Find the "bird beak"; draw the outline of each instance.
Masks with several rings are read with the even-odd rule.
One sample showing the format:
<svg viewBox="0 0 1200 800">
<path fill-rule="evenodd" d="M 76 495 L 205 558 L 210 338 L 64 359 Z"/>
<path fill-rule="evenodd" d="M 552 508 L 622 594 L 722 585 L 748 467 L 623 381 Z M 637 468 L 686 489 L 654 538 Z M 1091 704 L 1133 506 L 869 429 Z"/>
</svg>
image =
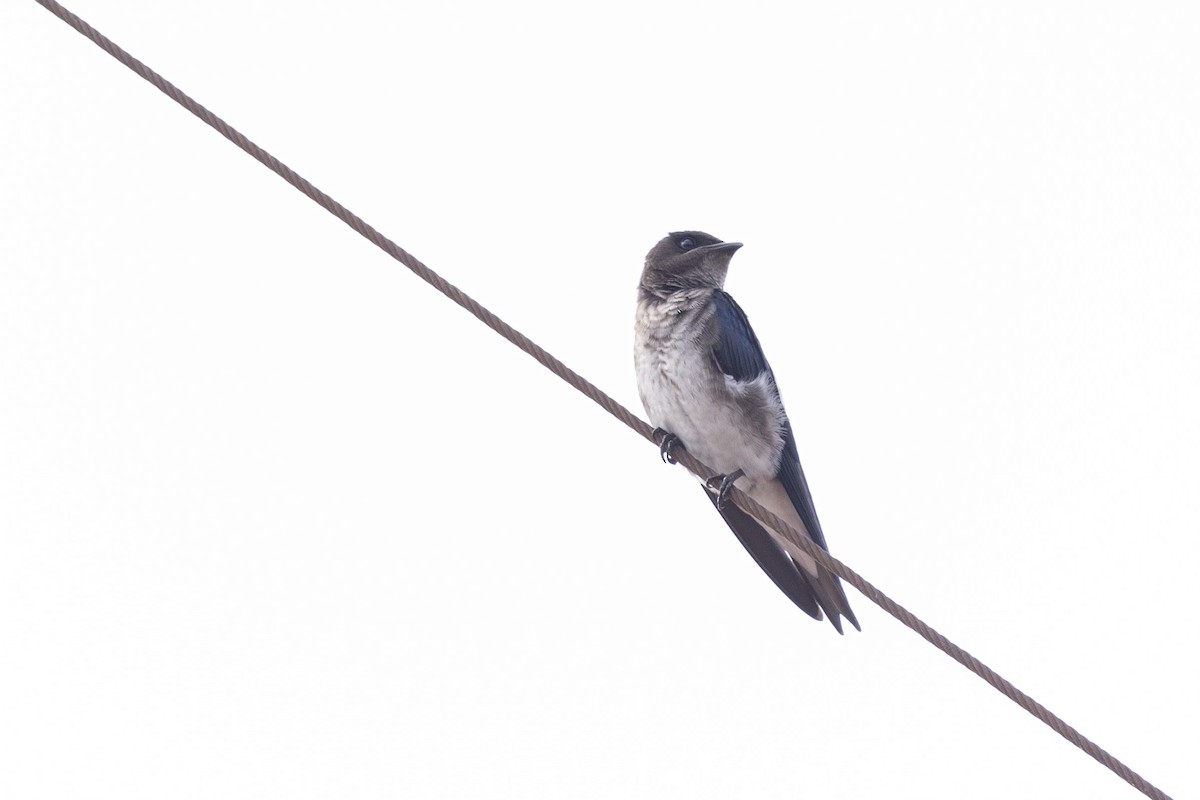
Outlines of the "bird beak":
<svg viewBox="0 0 1200 800">
<path fill-rule="evenodd" d="M 731 253 L 743 246 L 741 242 L 722 242 L 720 243 L 705 246 L 695 249 L 711 252 L 722 252 L 727 251 Z"/>
</svg>

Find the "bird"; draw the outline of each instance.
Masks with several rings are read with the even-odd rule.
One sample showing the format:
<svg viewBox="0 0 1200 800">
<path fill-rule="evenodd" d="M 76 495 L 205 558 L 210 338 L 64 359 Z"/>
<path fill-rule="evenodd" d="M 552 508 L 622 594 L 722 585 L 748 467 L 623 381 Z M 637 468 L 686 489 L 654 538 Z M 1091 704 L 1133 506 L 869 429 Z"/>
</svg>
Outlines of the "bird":
<svg viewBox="0 0 1200 800">
<path fill-rule="evenodd" d="M 841 617 L 862 631 L 838 579 L 807 554 L 786 551 L 758 520 L 725 499 L 733 484 L 825 550 L 829 551 L 799 459 L 794 435 L 774 375 L 744 311 L 723 288 L 732 257 L 743 244 L 723 241 L 702 231 L 669 233 L 648 252 L 640 278 L 635 319 L 634 362 L 640 399 L 660 438 L 663 461 L 673 462 L 672 449 L 681 447 L 719 473 L 705 483 L 705 491 L 726 523 L 760 567 L 795 605 L 819 621 L 826 615 L 840 635 L 843 631 Z"/>
</svg>

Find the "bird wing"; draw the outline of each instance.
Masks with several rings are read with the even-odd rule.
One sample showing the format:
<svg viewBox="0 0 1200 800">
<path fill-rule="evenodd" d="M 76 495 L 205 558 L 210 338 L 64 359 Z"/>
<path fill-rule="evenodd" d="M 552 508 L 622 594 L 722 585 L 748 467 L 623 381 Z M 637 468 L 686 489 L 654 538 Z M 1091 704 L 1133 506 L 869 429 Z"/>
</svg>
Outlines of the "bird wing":
<svg viewBox="0 0 1200 800">
<path fill-rule="evenodd" d="M 769 373 L 770 369 L 757 338 L 744 312 L 728 294 L 719 290 L 714 292 L 715 320 L 718 328 L 713 353 L 721 370 L 727 375 L 740 382 L 751 382 L 765 372 Z"/>
<path fill-rule="evenodd" d="M 808 575 L 800 570 L 787 553 L 758 521 L 731 502 L 720 508 L 715 495 L 706 489 L 705 493 L 717 508 L 723 519 L 758 565 L 772 580 L 782 592 L 802 610 L 817 620 L 823 619 L 816 595 L 810 585 Z"/>
<path fill-rule="evenodd" d="M 783 428 L 784 445 L 778 477 L 810 536 L 822 549 L 829 550 L 826 542 L 799 458 L 793 431 L 789 421 L 785 421 Z"/>
<path fill-rule="evenodd" d="M 724 373 L 739 381 L 752 381 L 765 372 L 771 376 L 770 386 L 778 401 L 779 397 L 774 378 L 761 347 L 744 312 L 728 294 L 719 290 L 714 297 L 717 311 L 716 318 L 720 326 L 714 351 L 718 365 Z M 811 538 L 823 548 L 828 549 L 800 462 L 790 422 L 785 420 L 783 428 L 784 447 L 778 476 Z"/>
<path fill-rule="evenodd" d="M 820 604 L 840 633 L 839 614 L 850 620 L 855 627 L 859 627 L 838 579 L 820 567 L 815 576 L 800 568 L 757 521 L 734 506 L 728 504 L 721 515 L 760 566 L 789 598 L 808 613 L 814 600 Z M 719 290 L 714 293 L 715 319 L 718 327 L 713 353 L 719 367 L 726 375 L 743 382 L 753 381 L 765 372 L 770 376 L 770 388 L 782 407 L 775 381 L 760 344 L 744 312 L 728 294 Z M 783 448 L 777 477 L 810 538 L 824 550 L 828 549 L 800 461 L 792 427 L 785 417 L 783 428 Z"/>
</svg>

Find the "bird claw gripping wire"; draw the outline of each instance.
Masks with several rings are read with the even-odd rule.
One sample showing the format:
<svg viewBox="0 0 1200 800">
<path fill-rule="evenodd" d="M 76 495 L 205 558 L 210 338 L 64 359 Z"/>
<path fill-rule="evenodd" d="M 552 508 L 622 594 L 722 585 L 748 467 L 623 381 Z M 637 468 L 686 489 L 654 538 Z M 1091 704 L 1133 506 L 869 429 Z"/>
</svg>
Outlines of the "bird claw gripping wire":
<svg viewBox="0 0 1200 800">
<path fill-rule="evenodd" d="M 664 463 L 671 464 L 677 463 L 672 453 L 674 448 L 680 445 L 678 437 L 661 428 L 656 428 L 652 435 L 659 440 L 660 450 L 660 456 Z"/>
<path fill-rule="evenodd" d="M 743 469 L 739 469 L 735 472 L 723 475 L 717 475 L 713 476 L 706 481 L 706 488 L 716 493 L 717 497 L 717 508 L 719 511 L 724 509 L 728 502 L 730 493 L 736 480 L 744 476 Z"/>
</svg>

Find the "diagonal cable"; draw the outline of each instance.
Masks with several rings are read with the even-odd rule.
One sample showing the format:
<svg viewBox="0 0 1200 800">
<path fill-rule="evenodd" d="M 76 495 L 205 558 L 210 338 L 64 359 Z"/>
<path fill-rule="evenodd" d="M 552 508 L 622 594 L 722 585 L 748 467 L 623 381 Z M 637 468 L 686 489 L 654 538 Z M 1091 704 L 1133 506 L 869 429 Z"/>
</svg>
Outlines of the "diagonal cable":
<svg viewBox="0 0 1200 800">
<path fill-rule="evenodd" d="M 396 244 L 333 198 L 322 191 L 70 11 L 53 0 L 36 0 L 37 2 L 207 124 L 406 267 L 647 440 L 656 440 L 651 426 L 566 365 Z M 741 508 L 765 523 L 783 547 L 792 553 L 803 552 L 859 590 L 867 598 L 937 647 L 1141 792 L 1156 800 L 1171 800 L 1170 797 L 1021 690 L 879 590 L 875 586 L 734 486 L 730 498 Z M 676 460 L 702 479 L 715 472 L 685 451 L 675 453 Z"/>
</svg>

